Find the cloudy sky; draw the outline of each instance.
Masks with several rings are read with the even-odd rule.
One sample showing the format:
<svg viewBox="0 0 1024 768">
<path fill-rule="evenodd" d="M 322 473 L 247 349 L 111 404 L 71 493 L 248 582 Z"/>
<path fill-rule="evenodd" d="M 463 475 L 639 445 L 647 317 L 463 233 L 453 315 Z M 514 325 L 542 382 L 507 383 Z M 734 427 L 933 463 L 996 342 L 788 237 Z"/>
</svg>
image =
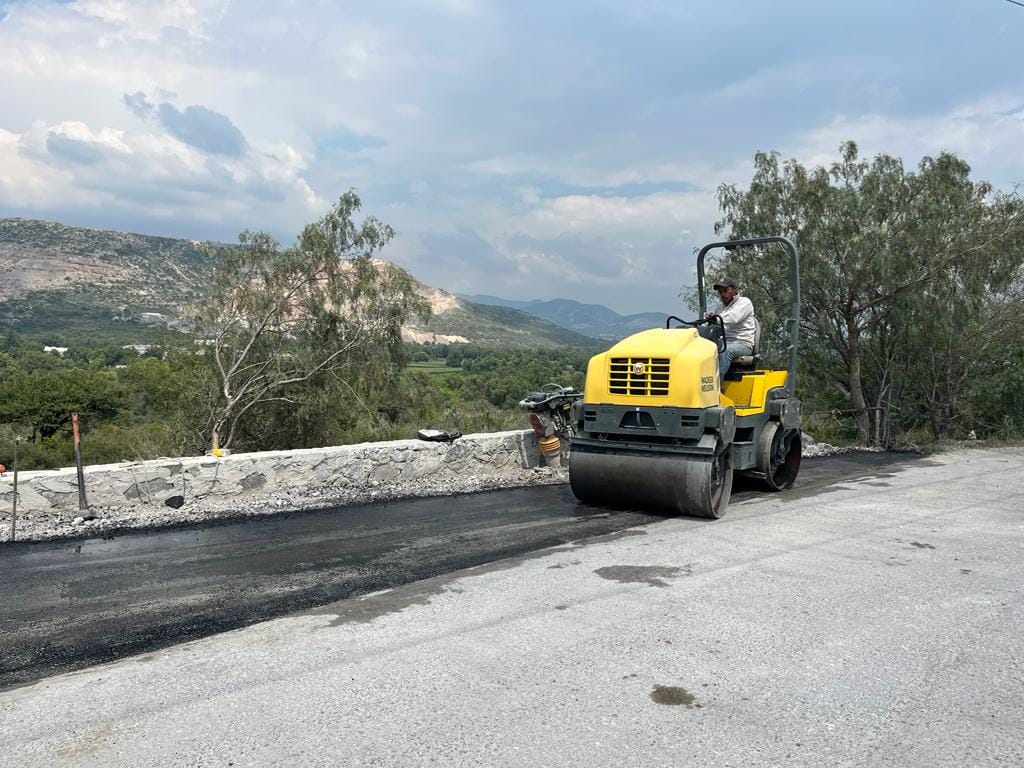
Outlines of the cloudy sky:
<svg viewBox="0 0 1024 768">
<path fill-rule="evenodd" d="M 243 228 L 268 230 L 286 244 L 349 186 L 363 197 L 364 209 L 396 227 L 400 235 L 385 255 L 428 283 L 459 293 L 486 293 L 519 299 L 564 297 L 607 305 L 621 312 L 676 310 L 678 288 L 692 278 L 693 248 L 710 239 L 718 212 L 713 190 L 721 183 L 748 180 L 754 151 L 774 149 L 811 165 L 831 162 L 842 139 L 855 139 L 866 153 L 889 152 L 914 165 L 922 155 L 952 150 L 972 164 L 976 176 L 1008 191 L 1024 177 L 1024 8 L 1003 0 L 964 0 L 827 2 L 822 0 L 600 0 L 580 1 L 401 0 L 376 2 L 192 0 L 0 0 L 0 214 L 162 235 L 233 240 Z"/>
</svg>

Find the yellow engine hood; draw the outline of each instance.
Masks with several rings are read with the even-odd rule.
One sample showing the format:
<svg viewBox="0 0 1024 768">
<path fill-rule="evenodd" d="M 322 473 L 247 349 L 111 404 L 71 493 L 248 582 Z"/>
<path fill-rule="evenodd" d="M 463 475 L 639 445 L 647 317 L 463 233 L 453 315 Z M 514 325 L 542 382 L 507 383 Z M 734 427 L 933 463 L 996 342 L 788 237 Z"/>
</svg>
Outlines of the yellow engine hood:
<svg viewBox="0 0 1024 768">
<path fill-rule="evenodd" d="M 619 342 L 606 352 L 592 357 L 588 365 L 584 397 L 585 403 L 608 403 L 626 405 L 669 406 L 692 408 L 715 406 L 719 404 L 719 387 L 716 344 L 700 337 L 694 328 L 654 329 L 635 334 Z"/>
</svg>

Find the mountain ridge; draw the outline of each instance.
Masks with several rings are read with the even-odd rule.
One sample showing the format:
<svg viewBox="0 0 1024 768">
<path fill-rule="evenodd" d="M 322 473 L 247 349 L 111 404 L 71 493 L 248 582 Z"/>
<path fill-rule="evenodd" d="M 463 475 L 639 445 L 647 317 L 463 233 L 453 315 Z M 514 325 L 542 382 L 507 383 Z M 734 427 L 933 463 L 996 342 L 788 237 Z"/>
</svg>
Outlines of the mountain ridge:
<svg viewBox="0 0 1024 768">
<path fill-rule="evenodd" d="M 230 244 L 77 227 L 34 219 L 0 218 L 0 328 L 55 337 L 90 339 L 97 334 L 119 340 L 144 341 L 153 339 L 153 324 L 181 327 L 187 306 L 204 297 L 212 268 L 211 253 Z M 494 346 L 597 346 L 596 340 L 516 309 L 500 311 L 462 299 L 440 288 L 429 286 L 410 275 L 417 292 L 431 304 L 434 314 L 426 323 L 415 317 L 403 327 L 403 339 L 415 343 L 473 343 Z"/>
<path fill-rule="evenodd" d="M 460 295 L 465 299 L 473 302 L 513 308 L 529 313 L 554 324 L 594 338 L 617 340 L 640 331 L 663 326 L 668 313 L 648 312 L 622 315 L 603 305 L 597 304 L 585 304 L 575 300 L 558 298 L 549 300 L 511 300 L 485 294 Z"/>
</svg>

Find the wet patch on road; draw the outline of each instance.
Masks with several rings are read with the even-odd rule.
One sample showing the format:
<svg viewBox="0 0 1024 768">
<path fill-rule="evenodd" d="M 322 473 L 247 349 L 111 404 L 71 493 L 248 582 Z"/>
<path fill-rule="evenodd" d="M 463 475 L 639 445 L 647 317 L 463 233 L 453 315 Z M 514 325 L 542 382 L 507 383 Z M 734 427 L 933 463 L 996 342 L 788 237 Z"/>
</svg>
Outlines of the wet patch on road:
<svg viewBox="0 0 1024 768">
<path fill-rule="evenodd" d="M 575 561 L 567 562 L 560 563 L 546 567 L 549 569 L 561 569 L 566 568 L 572 566 L 577 566 L 582 564 L 582 561 L 576 560 Z"/>
<path fill-rule="evenodd" d="M 658 704 L 670 706 L 684 706 L 689 709 L 702 708 L 703 705 L 697 703 L 695 696 L 682 687 L 655 685 L 653 691 L 649 694 L 652 701 Z"/>
<path fill-rule="evenodd" d="M 596 569 L 594 573 L 602 578 L 623 583 L 640 583 L 658 587 L 666 587 L 670 585 L 664 580 L 678 576 L 688 576 L 692 574 L 692 566 L 690 564 L 680 567 L 654 566 L 608 566 Z"/>
<path fill-rule="evenodd" d="M 935 550 L 937 548 L 930 543 L 917 541 L 907 541 L 899 538 L 891 540 L 900 544 L 904 544 L 911 548 Z"/>
<path fill-rule="evenodd" d="M 412 606 L 428 605 L 433 597 L 445 591 L 446 585 L 438 585 L 436 589 L 429 590 L 400 588 L 347 600 L 334 606 L 327 612 L 334 613 L 336 617 L 326 626 L 336 627 L 348 624 L 367 624 L 384 615 L 400 612 Z"/>
</svg>

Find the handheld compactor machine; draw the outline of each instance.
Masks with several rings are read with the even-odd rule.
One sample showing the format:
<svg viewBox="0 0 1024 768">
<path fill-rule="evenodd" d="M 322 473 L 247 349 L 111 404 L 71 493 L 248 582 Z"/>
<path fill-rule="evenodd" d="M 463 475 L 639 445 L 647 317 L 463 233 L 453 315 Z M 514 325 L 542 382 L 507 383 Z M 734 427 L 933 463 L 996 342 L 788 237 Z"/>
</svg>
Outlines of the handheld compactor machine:
<svg viewBox="0 0 1024 768">
<path fill-rule="evenodd" d="M 634 334 L 589 361 L 583 398 L 576 406 L 577 432 L 570 445 L 569 471 L 571 490 L 579 500 L 597 505 L 657 509 L 719 519 L 727 510 L 735 471 L 758 479 L 771 490 L 786 490 L 795 482 L 801 461 L 800 401 L 795 397 L 800 305 L 798 249 L 784 237 L 764 237 L 707 244 L 698 252 L 697 275 L 701 319 L 689 322 L 671 316 L 664 327 Z M 778 244 L 788 251 L 792 296 L 787 370 L 761 369 L 758 337 L 753 355 L 736 359 L 722 382 L 719 378 L 718 355 L 727 342 L 720 318 L 706 318 L 704 259 L 712 248 L 733 248 Z"/>
</svg>

